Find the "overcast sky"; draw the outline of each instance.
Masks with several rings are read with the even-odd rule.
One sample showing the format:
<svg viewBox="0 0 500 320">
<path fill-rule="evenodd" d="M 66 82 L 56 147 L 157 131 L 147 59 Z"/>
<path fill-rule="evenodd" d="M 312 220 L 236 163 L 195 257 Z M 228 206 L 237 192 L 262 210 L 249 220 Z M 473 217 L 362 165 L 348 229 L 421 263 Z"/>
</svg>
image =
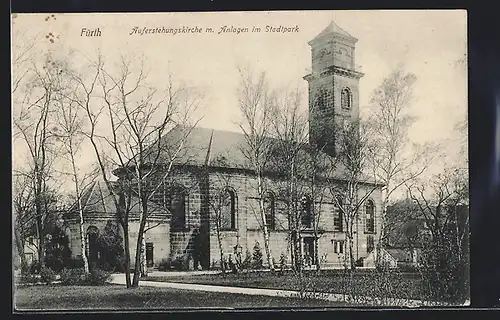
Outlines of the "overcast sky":
<svg viewBox="0 0 500 320">
<path fill-rule="evenodd" d="M 419 142 L 454 138 L 453 127 L 456 122 L 465 118 L 467 106 L 466 65 L 457 66 L 456 61 L 464 57 L 467 48 L 465 11 L 369 11 L 251 12 L 233 13 L 107 14 L 58 14 L 47 20 L 48 14 L 19 15 L 15 18 L 14 35 L 18 34 L 16 30 L 26 30 L 25 36 L 12 38 L 14 45 L 21 43 L 33 35 L 40 35 L 37 45 L 41 50 L 52 47 L 71 48 L 91 56 L 99 49 L 104 55 L 107 62 L 119 57 L 123 53 L 137 55 L 144 53 L 151 68 L 150 81 L 158 83 L 164 82 L 169 69 L 179 79 L 201 88 L 205 93 L 205 116 L 200 125 L 205 127 L 239 131 L 235 121 L 238 116 L 236 87 L 239 80 L 236 67 L 237 63 L 248 62 L 255 65 L 258 70 L 265 70 L 274 85 L 297 85 L 307 88 L 307 83 L 302 78 L 311 66 L 311 54 L 308 42 L 324 29 L 332 19 L 341 27 L 359 40 L 356 47 L 356 64 L 361 66 L 365 75 L 360 81 L 360 105 L 362 114 L 367 111 L 372 91 L 395 66 L 402 63 L 407 71 L 415 73 L 418 78 L 414 92 L 416 98 L 412 106 L 413 113 L 420 118 L 410 132 L 412 139 Z M 215 34 L 161 34 L 129 35 L 133 28 L 177 28 L 184 27 L 214 28 Z M 263 30 L 259 33 L 217 33 L 222 26 L 248 27 L 258 26 Z M 298 33 L 264 33 L 266 25 L 275 26 L 298 27 Z M 80 36 L 82 28 L 92 29 L 100 27 L 101 37 L 88 37 Z M 45 36 L 50 32 L 56 36 L 55 43 L 50 43 Z"/>
</svg>

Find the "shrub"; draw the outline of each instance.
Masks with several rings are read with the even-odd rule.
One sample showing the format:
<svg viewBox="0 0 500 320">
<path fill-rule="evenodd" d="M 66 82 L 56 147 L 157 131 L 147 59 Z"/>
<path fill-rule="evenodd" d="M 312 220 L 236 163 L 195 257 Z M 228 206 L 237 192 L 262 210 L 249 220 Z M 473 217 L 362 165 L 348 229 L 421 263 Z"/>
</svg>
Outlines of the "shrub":
<svg viewBox="0 0 500 320">
<path fill-rule="evenodd" d="M 33 274 L 39 274 L 41 270 L 41 266 L 39 262 L 37 261 L 33 261 L 29 267 L 28 269 L 28 273 Z"/>
<path fill-rule="evenodd" d="M 287 266 L 287 258 L 285 254 L 283 253 L 281 253 L 279 261 L 279 266 L 281 274 L 282 273 L 284 272 Z"/>
<path fill-rule="evenodd" d="M 85 274 L 85 272 L 83 268 L 77 268 L 79 269 L 74 268 L 76 269 L 63 269 L 60 275 L 61 279 L 60 279 L 62 284 L 67 285 L 75 285 L 83 283 L 86 279 Z"/>
<path fill-rule="evenodd" d="M 25 264 L 21 265 L 21 270 L 20 268 L 21 274 L 29 274 L 31 270 L 30 269 L 30 265 L 27 264 L 27 263 L 23 263 Z"/>
<path fill-rule="evenodd" d="M 245 258 L 242 262 L 241 265 L 241 269 L 245 269 L 244 270 L 251 268 L 252 260 L 252 256 L 249 250 L 246 250 Z"/>
<path fill-rule="evenodd" d="M 164 258 L 159 262 L 158 266 L 158 270 L 161 271 L 166 271 L 170 269 L 171 267 L 171 258 Z"/>
<path fill-rule="evenodd" d="M 50 232 L 47 238 L 46 245 L 46 250 L 45 263 L 47 267 L 57 272 L 61 271 L 68 264 L 71 257 L 71 251 L 69 245 L 69 239 L 62 228 L 56 225 Z"/>
<path fill-rule="evenodd" d="M 56 278 L 56 273 L 51 269 L 47 267 L 43 267 L 40 271 L 40 274 L 42 282 L 47 284 L 51 284 Z"/>
<path fill-rule="evenodd" d="M 465 270 L 465 265 L 464 261 L 459 261 L 456 252 L 450 249 L 450 239 L 445 236 L 441 239 L 437 239 L 422 251 L 422 255 L 421 264 L 419 268 L 428 298 L 432 300 L 459 303 L 463 302 L 468 296 Z"/>
<path fill-rule="evenodd" d="M 414 266 L 410 265 L 401 265 L 403 266 L 398 266 L 398 271 L 408 273 L 414 273 L 418 272 L 418 268 Z"/>
<path fill-rule="evenodd" d="M 174 257 L 170 257 L 162 259 L 158 265 L 158 270 L 161 271 L 166 271 L 171 270 L 182 271 L 187 269 L 188 265 L 188 260 L 183 257 L 183 255 L 175 255 Z M 213 261 L 212 264 L 214 263 Z"/>
<path fill-rule="evenodd" d="M 262 250 L 261 250 L 259 242 L 256 242 L 253 248 L 252 261 L 252 268 L 255 269 L 262 269 L 263 267 L 263 257 Z"/>
<path fill-rule="evenodd" d="M 228 261 L 228 266 L 230 271 L 234 274 L 238 273 L 237 267 L 235 263 L 233 262 L 232 257 L 230 254 Z"/>
<path fill-rule="evenodd" d="M 359 259 L 355 261 L 355 267 L 363 267 L 364 263 L 364 258 L 362 257 L 360 258 Z"/>
<path fill-rule="evenodd" d="M 120 234 L 119 231 L 120 228 L 116 221 L 108 221 L 104 229 L 103 233 L 99 236 L 97 240 L 98 244 L 98 249 L 100 252 L 99 264 L 99 268 L 107 271 L 114 272 L 124 272 L 124 266 L 125 256 L 123 246 L 123 239 Z"/>
<path fill-rule="evenodd" d="M 78 257 L 69 259 L 67 264 L 67 268 L 72 269 L 79 269 L 84 267 L 83 261 L 81 257 L 81 256 Z"/>
<path fill-rule="evenodd" d="M 36 275 L 29 273 L 22 273 L 19 279 L 19 282 L 22 284 L 28 284 L 37 283 L 38 281 L 38 277 L 37 279 Z"/>
<path fill-rule="evenodd" d="M 106 283 L 109 279 L 111 274 L 107 271 L 99 269 L 95 268 L 97 269 L 93 269 L 86 277 L 85 280 L 85 284 L 92 285 L 102 285 Z"/>
<path fill-rule="evenodd" d="M 186 269 L 186 263 L 183 256 L 181 255 L 177 255 L 172 259 L 171 264 L 171 268 L 177 271 L 182 271 Z"/>
</svg>

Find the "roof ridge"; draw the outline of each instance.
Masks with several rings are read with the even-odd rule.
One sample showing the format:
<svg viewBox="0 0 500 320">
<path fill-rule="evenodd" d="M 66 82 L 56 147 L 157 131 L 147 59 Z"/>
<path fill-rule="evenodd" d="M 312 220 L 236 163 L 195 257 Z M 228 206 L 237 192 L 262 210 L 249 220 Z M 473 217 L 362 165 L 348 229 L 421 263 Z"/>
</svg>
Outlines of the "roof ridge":
<svg viewBox="0 0 500 320">
<path fill-rule="evenodd" d="M 103 206 L 103 210 L 106 215 L 108 213 L 106 209 L 106 203 L 105 205 L 104 195 L 102 191 L 102 189 L 99 183 L 99 181 L 97 181 L 97 184 L 99 184 L 99 192 L 101 196 L 101 201 Z"/>
<path fill-rule="evenodd" d="M 82 211 L 87 207 L 88 203 L 91 198 L 93 194 L 94 189 L 96 185 L 98 182 L 99 181 L 95 181 L 90 188 L 89 194 L 86 200 L 84 206 L 82 203 Z"/>
<path fill-rule="evenodd" d="M 207 127 L 197 126 L 196 125 L 195 129 L 208 130 L 210 130 L 214 132 L 220 132 L 236 134 L 240 135 L 244 135 L 244 133 L 236 131 L 225 129 L 219 129 Z"/>
<path fill-rule="evenodd" d="M 331 34 L 335 34 L 342 35 L 342 36 L 357 40 L 357 39 L 344 29 L 342 28 L 332 19 L 326 28 L 325 28 L 317 35 L 310 41 L 313 41 L 324 36 L 324 35 Z"/>
</svg>

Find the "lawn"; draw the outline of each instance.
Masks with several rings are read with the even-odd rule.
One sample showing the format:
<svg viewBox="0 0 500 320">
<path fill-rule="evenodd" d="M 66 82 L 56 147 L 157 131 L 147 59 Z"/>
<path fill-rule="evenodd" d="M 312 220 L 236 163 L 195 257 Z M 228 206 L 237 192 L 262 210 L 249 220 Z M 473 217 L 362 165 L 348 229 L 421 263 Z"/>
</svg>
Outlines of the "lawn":
<svg viewBox="0 0 500 320">
<path fill-rule="evenodd" d="M 377 277 L 374 272 L 358 271 L 350 278 L 348 283 L 347 277 L 341 270 L 323 270 L 319 272 L 313 271 L 306 272 L 306 280 L 308 288 L 312 288 L 317 292 L 324 292 L 342 294 L 348 291 L 353 292 L 351 288 L 355 288 L 358 294 L 376 297 L 384 294 L 389 297 L 393 298 L 422 299 L 424 296 L 420 275 L 413 273 L 403 273 L 396 276 Z M 270 272 L 247 272 L 249 273 L 229 274 L 224 275 L 220 274 L 181 276 L 170 276 L 166 277 L 156 276 L 150 276 L 142 280 L 156 281 L 189 283 L 241 287 L 274 289 L 293 290 L 299 290 L 299 283 L 296 277 L 290 271 L 283 274 L 274 274 Z M 381 290 L 380 288 L 390 283 L 390 289 Z"/>
<path fill-rule="evenodd" d="M 339 303 L 311 300 L 302 300 L 295 298 L 258 296 L 227 293 L 206 292 L 149 287 L 143 287 L 128 289 L 121 285 L 89 286 L 35 285 L 37 286 L 17 286 L 14 293 L 15 306 L 17 311 L 32 310 L 117 310 L 153 310 L 199 308 L 216 308 L 220 309 L 235 308 L 281 308 L 328 307 L 343 306 Z"/>
</svg>

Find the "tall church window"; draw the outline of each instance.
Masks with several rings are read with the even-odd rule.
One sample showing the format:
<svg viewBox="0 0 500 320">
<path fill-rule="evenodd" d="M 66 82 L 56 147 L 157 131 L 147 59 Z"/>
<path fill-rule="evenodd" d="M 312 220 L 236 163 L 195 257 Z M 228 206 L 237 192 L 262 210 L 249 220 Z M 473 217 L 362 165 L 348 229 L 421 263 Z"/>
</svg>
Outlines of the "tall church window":
<svg viewBox="0 0 500 320">
<path fill-rule="evenodd" d="M 365 232 L 368 233 L 374 233 L 375 231 L 375 208 L 374 203 L 372 200 L 368 200 L 365 205 Z"/>
<path fill-rule="evenodd" d="M 268 191 L 265 195 L 264 200 L 266 225 L 269 230 L 275 230 L 275 197 L 273 193 Z"/>
<path fill-rule="evenodd" d="M 342 232 L 343 230 L 343 215 L 341 207 L 342 205 L 342 201 L 340 198 L 338 201 L 338 205 L 334 208 L 333 227 L 334 231 L 338 232 Z"/>
<path fill-rule="evenodd" d="M 221 219 L 220 223 L 221 229 L 226 230 L 232 230 L 236 229 L 236 195 L 234 191 L 230 189 L 227 189 L 223 192 L 222 196 Z"/>
<path fill-rule="evenodd" d="M 311 209 L 312 203 L 311 199 L 307 196 L 305 196 L 301 198 L 300 203 L 301 223 L 302 227 L 307 228 L 312 228 L 312 224 L 313 220 L 312 213 Z"/>
<path fill-rule="evenodd" d="M 350 89 L 346 87 L 341 92 L 341 107 L 344 109 L 349 109 L 351 108 L 352 100 L 352 95 Z"/>
<path fill-rule="evenodd" d="M 176 186 L 172 188 L 171 187 L 166 197 L 166 206 L 169 210 L 171 214 L 171 230 L 175 232 L 184 231 L 188 228 L 187 214 L 188 210 L 188 194 L 185 189 L 179 186 Z"/>
<path fill-rule="evenodd" d="M 372 235 L 368 235 L 370 236 L 367 236 L 367 253 L 369 253 L 373 251 L 375 246 L 374 243 L 374 237 Z"/>
</svg>

